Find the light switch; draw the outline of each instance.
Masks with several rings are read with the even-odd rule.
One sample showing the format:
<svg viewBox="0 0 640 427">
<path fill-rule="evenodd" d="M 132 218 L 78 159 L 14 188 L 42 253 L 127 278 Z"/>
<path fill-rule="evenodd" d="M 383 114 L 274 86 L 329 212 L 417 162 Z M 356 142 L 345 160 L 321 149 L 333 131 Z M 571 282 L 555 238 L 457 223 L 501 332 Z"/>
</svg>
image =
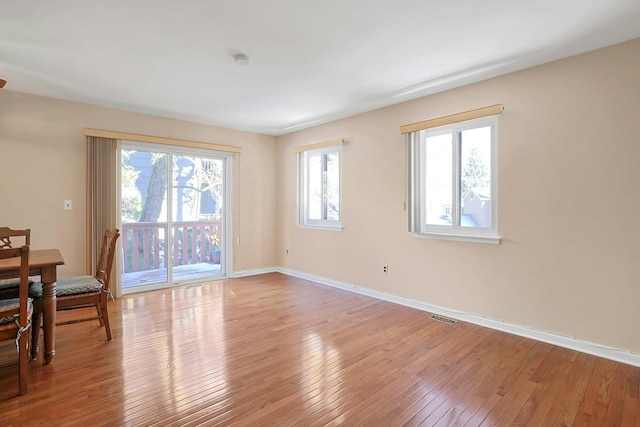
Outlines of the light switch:
<svg viewBox="0 0 640 427">
<path fill-rule="evenodd" d="M 70 200 L 64 200 L 64 210 L 72 210 L 72 201 Z"/>
</svg>

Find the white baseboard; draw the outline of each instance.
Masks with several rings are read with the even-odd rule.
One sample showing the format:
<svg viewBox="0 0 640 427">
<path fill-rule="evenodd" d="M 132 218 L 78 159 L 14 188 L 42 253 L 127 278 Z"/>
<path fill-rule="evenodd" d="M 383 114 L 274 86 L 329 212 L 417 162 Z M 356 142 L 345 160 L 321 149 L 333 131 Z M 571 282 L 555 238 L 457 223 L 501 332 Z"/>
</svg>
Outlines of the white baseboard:
<svg viewBox="0 0 640 427">
<path fill-rule="evenodd" d="M 382 292 L 297 271 L 284 268 L 275 268 L 268 271 L 277 271 L 287 275 L 307 280 L 382 300 L 398 304 L 462 321 L 551 344 L 638 367 L 640 367 L 640 354 L 629 351 L 606 346 L 549 332 L 537 330 L 473 314 L 461 312 Z"/>
<path fill-rule="evenodd" d="M 236 271 L 233 272 L 228 275 L 229 278 L 235 278 L 246 277 L 256 275 L 277 272 L 281 271 L 279 269 L 274 267 L 258 269 Z"/>
</svg>

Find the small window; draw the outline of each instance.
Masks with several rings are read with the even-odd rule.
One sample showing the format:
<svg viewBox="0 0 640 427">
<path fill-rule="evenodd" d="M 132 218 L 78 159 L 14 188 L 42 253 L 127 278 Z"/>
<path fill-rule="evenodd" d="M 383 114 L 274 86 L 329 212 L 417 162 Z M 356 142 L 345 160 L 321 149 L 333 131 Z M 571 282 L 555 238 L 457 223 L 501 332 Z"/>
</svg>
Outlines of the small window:
<svg viewBox="0 0 640 427">
<path fill-rule="evenodd" d="M 410 229 L 419 236 L 457 240 L 492 243 L 499 243 L 497 232 L 497 176 L 497 117 L 488 117 L 410 133 L 411 188 L 410 193 L 411 206 Z"/>
<path fill-rule="evenodd" d="M 298 191 L 299 224 L 305 226 L 311 226 L 335 228 L 341 228 L 341 146 L 331 146 L 325 148 L 305 151 L 298 153 Z"/>
</svg>

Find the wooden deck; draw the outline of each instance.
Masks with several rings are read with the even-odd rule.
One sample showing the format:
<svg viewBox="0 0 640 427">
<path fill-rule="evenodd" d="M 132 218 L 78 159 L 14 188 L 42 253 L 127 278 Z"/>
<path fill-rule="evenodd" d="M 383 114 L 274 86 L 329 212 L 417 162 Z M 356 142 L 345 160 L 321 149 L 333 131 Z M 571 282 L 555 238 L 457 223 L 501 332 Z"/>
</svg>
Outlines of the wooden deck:
<svg viewBox="0 0 640 427">
<path fill-rule="evenodd" d="M 179 283 L 198 279 L 209 280 L 215 280 L 217 275 L 219 277 L 222 273 L 220 264 L 200 263 L 195 264 L 181 265 L 173 268 L 173 283 Z M 123 289 L 129 289 L 134 287 L 167 282 L 167 271 L 164 269 L 155 269 L 143 271 L 127 273 L 123 273 L 122 284 Z"/>
<path fill-rule="evenodd" d="M 429 313 L 275 273 L 127 295 L 109 303 L 113 341 L 108 341 L 97 321 L 58 326 L 55 363 L 43 366 L 42 358 L 29 364 L 29 393 L 19 397 L 15 343 L 11 341 L 0 342 L 0 425 L 7 426 L 321 426 L 592 426 L 638 426 L 640 421 L 640 368 L 462 322 L 450 325 L 431 319 Z M 83 316 L 82 310 L 58 313 L 60 317 Z"/>
</svg>

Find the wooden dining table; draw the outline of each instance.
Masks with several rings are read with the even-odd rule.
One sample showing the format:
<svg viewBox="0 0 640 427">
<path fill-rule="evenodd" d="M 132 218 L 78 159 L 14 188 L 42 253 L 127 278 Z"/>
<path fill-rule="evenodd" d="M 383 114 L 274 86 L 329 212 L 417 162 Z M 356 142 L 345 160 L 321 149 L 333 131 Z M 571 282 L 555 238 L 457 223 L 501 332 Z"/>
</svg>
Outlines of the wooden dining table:
<svg viewBox="0 0 640 427">
<path fill-rule="evenodd" d="M 65 264 L 64 259 L 58 249 L 47 249 L 39 250 L 29 250 L 29 276 L 33 276 L 40 275 L 43 286 L 43 321 L 45 352 L 44 355 L 46 365 L 52 363 L 55 355 L 56 300 L 56 292 L 57 266 Z M 19 277 L 20 273 L 20 259 L 18 258 L 0 260 L 0 279 L 13 278 Z M 38 354 L 34 352 L 33 355 Z"/>
</svg>

